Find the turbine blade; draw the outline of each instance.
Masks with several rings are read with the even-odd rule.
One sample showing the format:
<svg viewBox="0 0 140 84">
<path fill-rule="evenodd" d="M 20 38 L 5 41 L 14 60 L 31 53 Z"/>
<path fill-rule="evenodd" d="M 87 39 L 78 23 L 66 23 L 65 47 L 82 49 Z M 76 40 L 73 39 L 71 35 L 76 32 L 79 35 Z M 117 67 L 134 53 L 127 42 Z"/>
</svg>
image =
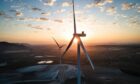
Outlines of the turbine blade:
<svg viewBox="0 0 140 84">
<path fill-rule="evenodd" d="M 73 17 L 74 29 L 74 34 L 76 34 L 76 22 L 75 13 L 74 0 L 72 0 L 73 6 Z"/>
<path fill-rule="evenodd" d="M 64 44 L 59 47 L 61 48 L 65 46 L 66 45 Z"/>
<path fill-rule="evenodd" d="M 52 38 L 59 48 L 60 48 L 60 45 L 59 44 L 53 36 Z"/>
<path fill-rule="evenodd" d="M 65 54 L 71 46 L 75 37 L 73 35 L 73 37 L 69 43 L 69 44 L 62 55 L 62 59 L 63 58 Z"/>
<path fill-rule="evenodd" d="M 51 37 L 58 47 L 58 48 L 62 48 L 61 47 L 57 41 L 53 36 L 53 33 L 51 32 L 49 28 L 48 27 L 48 32 Z"/>
<path fill-rule="evenodd" d="M 82 48 L 88 60 L 89 61 L 92 68 L 94 71 L 94 65 L 91 59 L 84 46 L 80 38 L 79 37 L 79 41 Z"/>
</svg>

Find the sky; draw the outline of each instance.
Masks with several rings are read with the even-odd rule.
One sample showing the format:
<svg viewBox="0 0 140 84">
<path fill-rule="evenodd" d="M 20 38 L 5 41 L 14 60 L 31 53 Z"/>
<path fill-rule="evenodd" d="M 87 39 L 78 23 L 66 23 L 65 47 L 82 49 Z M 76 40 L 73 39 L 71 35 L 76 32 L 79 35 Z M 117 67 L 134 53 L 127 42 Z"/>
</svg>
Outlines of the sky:
<svg viewBox="0 0 140 84">
<path fill-rule="evenodd" d="M 58 42 L 60 43 L 67 44 L 70 40 L 72 38 L 73 32 L 73 24 L 72 5 L 72 1 L 70 0 L 0 0 L 0 41 L 4 41 L 20 43 L 39 44 L 55 44 L 52 38 L 50 37 L 55 37 Z M 140 43 L 140 0 L 75 0 L 76 23 L 77 28 L 77 32 L 80 33 L 83 31 L 88 35 L 86 37 L 82 37 L 82 40 L 87 44 L 92 44 L 90 45 L 97 44 L 127 44 Z"/>
</svg>

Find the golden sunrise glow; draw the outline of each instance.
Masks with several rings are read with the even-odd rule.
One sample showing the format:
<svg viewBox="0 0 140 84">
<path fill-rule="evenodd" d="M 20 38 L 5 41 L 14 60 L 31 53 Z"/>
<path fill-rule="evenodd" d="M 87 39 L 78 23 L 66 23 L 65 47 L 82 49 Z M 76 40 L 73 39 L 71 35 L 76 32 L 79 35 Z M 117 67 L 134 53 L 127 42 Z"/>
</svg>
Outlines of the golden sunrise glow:
<svg viewBox="0 0 140 84">
<path fill-rule="evenodd" d="M 74 40 L 74 43 L 78 43 L 78 39 L 76 37 Z"/>
<path fill-rule="evenodd" d="M 43 4 L 43 0 L 34 0 L 26 1 L 23 0 L 19 3 L 26 4 L 28 7 L 23 6 L 20 4 L 15 0 L 4 0 L 0 0 L 1 11 L 0 12 L 0 41 L 4 41 L 24 43 L 39 44 L 55 44 L 51 37 L 53 36 L 58 42 L 62 44 L 66 44 L 72 39 L 74 31 L 73 27 L 73 18 L 72 9 L 71 5 L 64 7 L 61 5 L 66 2 L 62 0 L 58 1 L 54 0 L 54 4 L 50 5 L 45 5 Z M 140 37 L 139 39 L 140 33 L 140 19 L 139 21 L 140 16 L 139 11 L 137 7 L 133 8 L 134 7 L 125 8 L 121 5 L 119 4 L 123 4 L 127 5 L 122 1 L 113 1 L 109 3 L 105 2 L 104 5 L 101 0 L 99 0 L 99 3 L 103 5 L 99 5 L 90 0 L 75 0 L 76 2 L 75 7 L 76 17 L 76 21 L 77 33 L 82 33 L 80 32 L 84 31 L 86 35 L 86 37 L 81 37 L 81 40 L 85 42 L 85 44 L 98 44 L 103 43 L 101 44 L 108 43 L 140 43 Z M 139 4 L 139 1 L 137 0 L 136 1 L 126 0 L 127 1 L 131 2 L 127 4 L 130 4 L 134 2 Z M 95 4 L 99 6 L 89 6 L 91 4 Z M 67 0 L 66 3 L 71 3 L 71 0 Z M 100 10 L 101 8 L 105 10 Z M 16 7 L 18 8 L 13 8 Z M 8 9 L 11 8 L 10 10 Z"/>
</svg>

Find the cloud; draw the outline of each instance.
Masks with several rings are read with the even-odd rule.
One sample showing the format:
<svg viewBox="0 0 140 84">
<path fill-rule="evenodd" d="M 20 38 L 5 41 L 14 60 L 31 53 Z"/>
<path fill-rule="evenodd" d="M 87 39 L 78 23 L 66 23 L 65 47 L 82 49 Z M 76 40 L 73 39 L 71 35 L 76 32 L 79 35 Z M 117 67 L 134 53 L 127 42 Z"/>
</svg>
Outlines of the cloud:
<svg viewBox="0 0 140 84">
<path fill-rule="evenodd" d="M 55 19 L 54 21 L 56 22 L 63 23 L 63 20 Z"/>
<path fill-rule="evenodd" d="M 31 27 L 33 25 L 29 24 L 28 23 L 27 27 Z"/>
<path fill-rule="evenodd" d="M 96 6 L 102 6 L 108 3 L 113 3 L 113 0 L 94 0 L 95 7 Z"/>
<path fill-rule="evenodd" d="M 139 22 L 136 20 L 131 21 L 132 24 L 137 24 Z"/>
<path fill-rule="evenodd" d="M 125 19 L 125 20 L 129 17 L 125 14 L 119 13 L 117 13 L 114 15 L 114 19 L 117 21 L 119 21 L 121 19 Z"/>
<path fill-rule="evenodd" d="M 138 7 L 137 8 L 137 12 L 139 12 L 140 14 L 140 6 Z"/>
<path fill-rule="evenodd" d="M 14 8 L 21 8 L 21 6 L 17 5 L 12 5 L 9 7 Z"/>
<path fill-rule="evenodd" d="M 89 3 L 91 4 L 86 4 L 85 8 L 88 9 L 92 8 L 96 5 L 93 3 Z"/>
<path fill-rule="evenodd" d="M 28 27 L 41 30 L 44 29 L 40 26 L 38 25 L 36 26 L 31 25 L 33 24 L 28 24 L 27 27 Z"/>
<path fill-rule="evenodd" d="M 47 16 L 51 15 L 51 13 L 50 12 L 44 13 L 45 12 L 41 13 L 42 15 Z"/>
<path fill-rule="evenodd" d="M 133 8 L 137 5 L 134 3 L 123 3 L 122 6 L 122 10 L 128 10 Z"/>
<path fill-rule="evenodd" d="M 72 3 L 68 2 L 63 2 L 62 5 L 62 7 L 67 7 L 72 6 Z"/>
<path fill-rule="evenodd" d="M 40 0 L 42 1 L 44 5 L 51 6 L 53 6 L 55 4 L 56 0 Z"/>
<path fill-rule="evenodd" d="M 75 13 L 78 14 L 83 14 L 83 11 L 80 10 L 76 10 Z"/>
<path fill-rule="evenodd" d="M 0 16 L 2 16 L 4 14 L 0 12 Z"/>
<path fill-rule="evenodd" d="M 107 6 L 106 11 L 109 15 L 112 15 L 116 13 L 116 8 L 113 6 L 109 7 L 108 8 Z"/>
<path fill-rule="evenodd" d="M 131 24 L 129 25 L 139 25 L 140 24 L 140 20 L 136 19 L 138 18 L 132 18 L 134 19 L 129 19 L 129 21 L 127 21 Z"/>
<path fill-rule="evenodd" d="M 107 4 L 108 3 L 113 3 L 113 0 L 94 0 L 94 2 L 92 3 L 87 4 L 86 3 L 85 8 L 89 9 L 90 8 L 97 7 L 101 7 Z"/>
<path fill-rule="evenodd" d="M 105 11 L 105 7 L 101 7 L 103 6 L 99 7 L 101 12 L 104 12 Z"/>
<path fill-rule="evenodd" d="M 15 0 L 3 0 L 6 2 L 13 2 Z"/>
<path fill-rule="evenodd" d="M 25 8 L 25 7 L 28 8 L 29 3 L 27 6 L 27 3 L 22 2 L 19 0 L 13 0 L 12 4 L 10 6 L 11 12 L 23 11 Z"/>
<path fill-rule="evenodd" d="M 22 16 L 24 14 L 18 10 L 12 9 L 8 11 L 13 12 L 14 12 L 16 16 Z"/>
<path fill-rule="evenodd" d="M 45 29 L 50 30 L 52 29 L 47 27 L 49 26 L 47 25 L 37 25 L 27 24 L 27 28 L 28 27 L 41 30 Z"/>
<path fill-rule="evenodd" d="M 2 11 L 0 11 L 0 16 L 2 16 L 6 14 Z"/>
<path fill-rule="evenodd" d="M 14 9 L 12 9 L 8 11 L 12 12 L 16 12 L 18 11 Z"/>
<path fill-rule="evenodd" d="M 13 17 L 5 14 L 4 17 L 6 20 L 10 20 L 15 19 Z"/>
<path fill-rule="evenodd" d="M 126 21 L 129 27 L 130 25 L 133 29 L 134 27 L 134 26 L 139 28 L 140 20 L 139 21 L 139 16 L 135 15 L 137 16 L 128 16 L 126 19 Z"/>
<path fill-rule="evenodd" d="M 138 16 L 131 16 L 127 18 L 130 20 L 131 21 L 138 20 Z"/>
<path fill-rule="evenodd" d="M 59 9 L 61 10 L 58 10 L 55 12 L 59 14 L 65 12 L 67 10 L 63 9 Z"/>
<path fill-rule="evenodd" d="M 24 18 L 19 18 L 18 20 L 22 21 L 26 19 Z"/>
<path fill-rule="evenodd" d="M 113 3 L 113 0 L 104 0 L 108 3 Z"/>
<path fill-rule="evenodd" d="M 18 18 L 19 21 L 48 21 L 50 19 L 47 18 L 42 17 L 38 18 Z"/>
<path fill-rule="evenodd" d="M 38 29 L 42 30 L 42 27 L 40 26 L 32 26 L 32 28 Z"/>
<path fill-rule="evenodd" d="M 34 11 L 41 11 L 41 9 L 39 8 L 34 7 L 34 8 L 31 9 Z"/>
<path fill-rule="evenodd" d="M 50 28 L 45 28 L 49 31 L 52 29 Z"/>
<path fill-rule="evenodd" d="M 119 14 L 119 16 L 124 18 L 129 17 L 123 14 Z"/>
<path fill-rule="evenodd" d="M 13 19 L 13 17 L 9 15 L 7 15 L 4 11 L 0 11 L 0 16 L 4 17 L 6 19 L 4 20 L 9 20 Z"/>
<path fill-rule="evenodd" d="M 50 20 L 47 18 L 41 17 L 40 20 L 45 21 Z"/>
<path fill-rule="evenodd" d="M 16 12 L 16 16 L 22 16 L 24 14 L 21 12 Z"/>
</svg>

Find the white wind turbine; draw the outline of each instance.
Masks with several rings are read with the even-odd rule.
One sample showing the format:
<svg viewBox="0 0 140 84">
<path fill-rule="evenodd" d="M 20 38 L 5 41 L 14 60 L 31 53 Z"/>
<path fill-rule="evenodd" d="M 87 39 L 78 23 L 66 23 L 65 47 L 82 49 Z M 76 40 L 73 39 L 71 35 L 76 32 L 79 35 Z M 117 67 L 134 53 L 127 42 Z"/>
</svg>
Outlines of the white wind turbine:
<svg viewBox="0 0 140 84">
<path fill-rule="evenodd" d="M 51 29 L 47 29 L 49 32 L 52 39 L 55 43 L 59 49 L 59 54 L 62 54 L 61 53 L 61 49 L 66 45 L 64 44 L 60 45 L 53 35 L 52 36 L 52 32 L 49 30 Z M 62 63 L 62 59 L 61 55 L 60 55 L 59 59 L 60 65 Z"/>
<path fill-rule="evenodd" d="M 84 52 L 86 57 L 90 63 L 91 66 L 94 71 L 94 66 L 92 61 L 84 46 L 82 40 L 81 42 L 81 37 L 85 37 L 86 35 L 83 30 L 82 33 L 77 33 L 76 28 L 76 24 L 75 11 L 74 4 L 74 0 L 72 0 L 73 6 L 73 15 L 74 27 L 74 31 L 73 36 L 71 40 L 65 50 L 63 54 L 62 55 L 62 59 L 71 46 L 75 38 L 79 39 L 78 40 L 77 45 L 77 70 L 78 68 L 77 73 L 77 84 L 81 84 L 81 74 L 80 61 L 81 53 L 80 52 L 80 48 L 82 48 L 83 52 Z"/>
</svg>

